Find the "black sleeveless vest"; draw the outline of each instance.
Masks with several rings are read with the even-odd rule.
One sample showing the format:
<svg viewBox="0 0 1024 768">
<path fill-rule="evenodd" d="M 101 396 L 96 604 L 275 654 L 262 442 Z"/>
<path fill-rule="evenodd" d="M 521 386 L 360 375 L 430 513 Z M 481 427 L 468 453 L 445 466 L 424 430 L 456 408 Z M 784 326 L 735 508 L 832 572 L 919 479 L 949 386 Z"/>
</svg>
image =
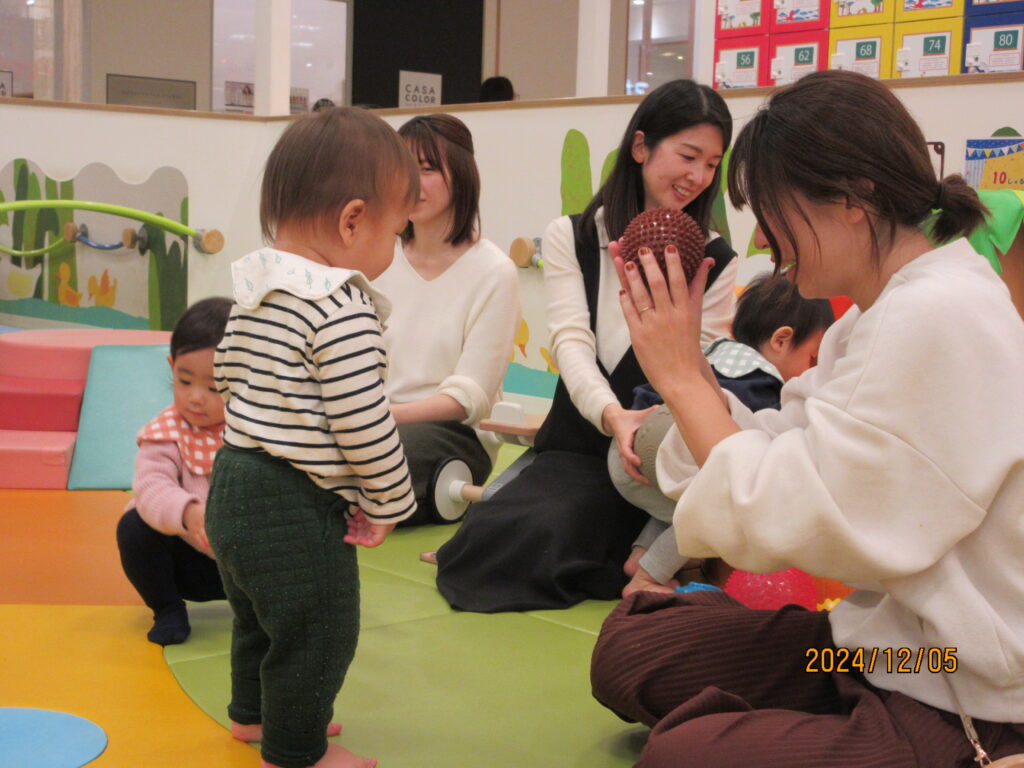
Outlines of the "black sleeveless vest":
<svg viewBox="0 0 1024 768">
<path fill-rule="evenodd" d="M 536 451 L 561 450 L 603 457 L 609 449 L 611 438 L 602 433 L 582 415 L 573 403 L 563 380 L 559 376 L 551 408 L 535 439 Z M 576 257 L 581 268 L 590 320 L 590 330 L 596 334 L 601 253 L 597 244 L 597 237 L 585 238 L 579 233 L 580 214 L 570 216 L 574 234 Z M 633 388 L 647 382 L 631 345 L 610 375 L 601 362 L 597 361 L 600 372 L 608 381 L 619 403 L 626 409 L 631 405 Z M 736 254 L 722 238 L 717 238 L 706 245 L 705 254 L 715 259 L 715 264 L 710 273 L 705 291 L 709 288 Z M 586 239 L 596 245 L 589 248 L 583 244 Z"/>
</svg>

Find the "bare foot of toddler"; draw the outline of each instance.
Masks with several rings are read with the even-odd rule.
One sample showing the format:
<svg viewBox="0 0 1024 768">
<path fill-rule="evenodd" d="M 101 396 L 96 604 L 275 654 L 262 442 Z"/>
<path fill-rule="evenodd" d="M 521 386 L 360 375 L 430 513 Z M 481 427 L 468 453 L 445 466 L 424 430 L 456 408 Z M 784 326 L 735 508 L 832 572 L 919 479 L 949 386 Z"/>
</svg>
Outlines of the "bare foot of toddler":
<svg viewBox="0 0 1024 768">
<path fill-rule="evenodd" d="M 663 584 L 654 579 L 645 569 L 638 566 L 630 582 L 624 588 L 622 594 L 623 598 L 627 597 L 635 592 L 642 591 L 650 591 L 666 593 L 674 593 L 676 587 L 679 583 L 675 580 L 670 580 L 667 584 Z"/>
<path fill-rule="evenodd" d="M 247 724 L 245 725 L 231 722 L 231 733 L 234 738 L 241 741 L 249 743 L 262 741 L 263 732 L 262 725 L 258 724 Z M 328 724 L 326 733 L 328 737 L 337 736 L 342 731 L 342 724 L 333 722 Z"/>
<path fill-rule="evenodd" d="M 325 755 L 310 768 L 374 768 L 378 765 L 376 758 L 366 758 L 358 755 L 336 744 L 329 744 Z M 261 768 L 279 768 L 274 765 L 265 761 L 261 761 Z"/>
<path fill-rule="evenodd" d="M 639 562 L 642 557 L 646 553 L 647 549 L 643 547 L 633 547 L 629 557 L 623 567 L 624 574 L 631 578 L 636 574 L 639 567 Z"/>
</svg>

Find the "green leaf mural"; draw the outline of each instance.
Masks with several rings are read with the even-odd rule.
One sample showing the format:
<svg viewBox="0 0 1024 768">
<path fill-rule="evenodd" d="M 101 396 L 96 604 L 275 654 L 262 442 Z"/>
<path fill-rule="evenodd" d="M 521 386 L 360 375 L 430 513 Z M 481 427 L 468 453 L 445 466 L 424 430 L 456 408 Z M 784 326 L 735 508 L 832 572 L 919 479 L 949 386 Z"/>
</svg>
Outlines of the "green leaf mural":
<svg viewBox="0 0 1024 768">
<path fill-rule="evenodd" d="M 574 128 L 567 132 L 563 145 L 561 160 L 561 183 L 562 215 L 570 215 L 582 212 L 593 195 L 591 166 L 589 145 L 585 136 Z"/>
<path fill-rule="evenodd" d="M 65 225 L 77 223 L 78 207 L 58 208 L 46 206 L 48 200 L 75 200 L 76 185 L 95 193 L 98 187 L 100 199 L 132 199 L 132 186 L 110 178 L 116 176 L 112 168 L 98 164 L 87 166 L 74 180 L 60 181 L 50 178 L 26 158 L 13 159 L 3 174 L 9 180 L 0 194 L 0 202 L 19 200 L 40 201 L 40 206 L 14 211 L 0 212 L 0 224 L 4 239 L 14 251 L 48 250 L 43 255 L 10 256 L 12 266 L 17 267 L 20 280 L 31 274 L 33 282 L 20 282 L 18 291 L 10 290 L 0 301 L 4 312 L 29 317 L 98 327 L 171 329 L 187 307 L 187 277 L 188 241 L 160 228 L 157 224 L 144 224 L 150 246 L 142 255 L 148 259 L 147 280 L 135 289 L 132 308 L 127 310 L 93 302 L 92 294 L 83 295 L 86 278 L 81 269 L 95 270 L 106 278 L 106 264 L 86 259 L 80 263 L 82 244 L 63 241 Z M 169 208 L 179 210 L 181 223 L 187 224 L 189 204 L 184 177 L 172 168 L 158 170 L 160 176 L 145 183 L 179 191 L 170 193 Z M 129 251 L 122 258 L 133 259 Z"/>
<path fill-rule="evenodd" d="M 74 244 L 69 243 L 49 253 L 46 264 L 48 289 L 46 298 L 53 302 L 59 302 L 59 271 L 62 264 L 68 264 L 70 274 L 69 285 L 70 289 L 78 289 L 78 271 Z M 73 222 L 75 212 L 66 209 L 58 210 L 46 208 L 39 211 L 39 230 L 49 232 L 51 241 L 63 237 L 64 224 Z M 58 184 L 55 180 L 45 177 L 46 199 L 74 199 L 73 182 L 69 180 Z M 45 243 L 39 242 L 37 247 L 41 247 Z"/>
<path fill-rule="evenodd" d="M 727 178 L 728 164 L 730 156 L 730 150 L 726 150 L 720 165 L 720 177 L 721 182 L 715 199 L 712 205 L 710 228 L 724 237 L 727 242 L 732 243 L 727 212 L 726 190 L 725 179 Z"/>
<path fill-rule="evenodd" d="M 154 330 L 172 330 L 175 324 L 187 307 L 187 246 L 183 249 L 179 239 L 171 235 L 173 242 L 167 246 L 168 233 L 159 227 L 147 223 L 143 225 L 148 235 L 148 256 L 149 260 L 148 281 L 149 315 L 150 328 Z"/>
<path fill-rule="evenodd" d="M 12 246 L 15 250 L 32 250 L 41 248 L 62 238 L 64 222 L 72 220 L 72 212 L 43 208 L 14 212 L 11 218 Z M 68 264 L 70 277 L 67 284 L 72 290 L 77 288 L 77 267 L 73 243 L 65 243 L 49 253 L 48 256 L 12 257 L 12 264 L 30 270 L 42 260 L 46 266 L 46 279 L 37 281 L 33 294 L 35 298 L 57 303 L 59 286 L 58 271 L 61 264 Z M 27 160 L 21 158 L 14 161 L 14 172 L 15 200 L 73 199 L 73 181 L 58 182 L 46 176 L 41 186 L 38 176 L 30 171 Z M 0 224 L 7 224 L 6 215 Z M 46 296 L 42 295 L 46 284 Z"/>
</svg>

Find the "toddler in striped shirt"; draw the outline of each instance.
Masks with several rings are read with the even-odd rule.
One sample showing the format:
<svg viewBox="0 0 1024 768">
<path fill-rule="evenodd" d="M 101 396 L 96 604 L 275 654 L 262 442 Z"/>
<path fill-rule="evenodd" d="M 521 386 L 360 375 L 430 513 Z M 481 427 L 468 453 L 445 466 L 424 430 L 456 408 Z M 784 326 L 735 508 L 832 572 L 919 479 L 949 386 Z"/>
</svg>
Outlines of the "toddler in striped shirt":
<svg viewBox="0 0 1024 768">
<path fill-rule="evenodd" d="M 354 545 L 374 547 L 416 509 L 408 468 L 381 381 L 387 366 L 381 327 L 389 305 L 369 284 L 391 264 L 395 241 L 420 193 L 418 167 L 394 129 L 366 110 L 336 107 L 300 118 L 284 132 L 267 161 L 261 190 L 261 226 L 269 244 L 231 264 L 235 305 L 224 337 L 215 354 L 215 377 L 225 403 L 224 444 L 216 459 L 207 506 L 207 531 L 235 617 L 232 647 L 232 693 L 228 710 L 235 738 L 262 742 L 263 768 L 370 767 L 377 763 L 326 741 L 341 730 L 331 719 L 333 704 L 355 651 L 359 626 L 359 583 Z"/>
</svg>

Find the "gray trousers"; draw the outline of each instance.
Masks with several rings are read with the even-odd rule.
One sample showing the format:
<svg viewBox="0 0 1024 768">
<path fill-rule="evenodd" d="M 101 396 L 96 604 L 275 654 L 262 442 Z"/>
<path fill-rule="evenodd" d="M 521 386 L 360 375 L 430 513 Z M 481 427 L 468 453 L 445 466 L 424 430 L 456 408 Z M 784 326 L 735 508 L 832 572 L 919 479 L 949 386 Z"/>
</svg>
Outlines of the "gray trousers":
<svg viewBox="0 0 1024 768">
<path fill-rule="evenodd" d="M 473 428 L 456 421 L 440 421 L 401 424 L 398 428 L 399 436 L 408 463 L 418 510 L 409 518 L 398 524 L 402 526 L 416 525 L 435 521 L 435 508 L 430 487 L 435 469 L 442 460 L 454 457 L 466 462 L 470 470 L 474 484 L 480 485 L 485 482 L 492 469 L 492 463 Z"/>
<path fill-rule="evenodd" d="M 610 446 L 608 456 L 608 469 L 611 480 L 622 497 L 635 506 L 647 512 L 651 517 L 632 546 L 647 549 L 639 564 L 657 581 L 664 583 L 670 580 L 689 559 L 679 554 L 672 526 L 672 520 L 676 502 L 663 494 L 658 486 L 654 463 L 657 450 L 673 422 L 671 415 L 665 405 L 650 413 L 637 433 L 634 449 L 640 456 L 643 462 L 641 469 L 644 475 L 652 482 L 651 486 L 643 485 L 629 476 L 623 467 L 621 458 L 614 442 Z"/>
</svg>

